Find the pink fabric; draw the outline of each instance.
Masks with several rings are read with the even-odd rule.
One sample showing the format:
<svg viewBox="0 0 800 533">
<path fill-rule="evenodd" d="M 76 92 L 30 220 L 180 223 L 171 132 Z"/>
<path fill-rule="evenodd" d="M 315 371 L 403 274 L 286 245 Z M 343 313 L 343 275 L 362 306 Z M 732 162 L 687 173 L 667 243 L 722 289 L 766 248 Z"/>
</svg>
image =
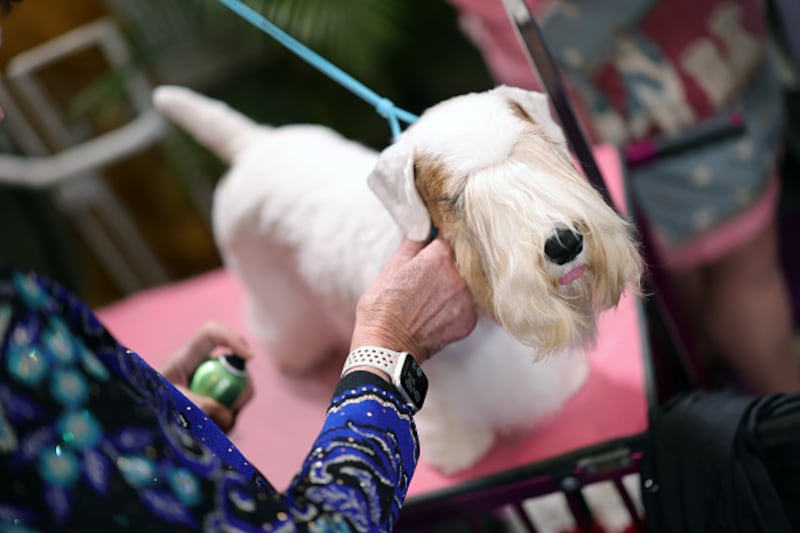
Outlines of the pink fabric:
<svg viewBox="0 0 800 533">
<path fill-rule="evenodd" d="M 608 311 L 600 319 L 600 342 L 590 356 L 591 370 L 587 384 L 570 400 L 559 414 L 533 432 L 513 441 L 499 443 L 479 465 L 454 477 L 445 477 L 426 465 L 424 449 L 409 492 L 413 496 L 448 487 L 454 484 L 560 455 L 580 447 L 640 433 L 647 428 L 647 405 L 644 378 L 642 340 L 635 296 L 625 296 L 616 309 Z M 309 450 L 322 425 L 326 407 L 336 381 L 337 368 L 328 369 L 323 380 L 317 382 L 280 376 L 263 353 L 250 364 L 256 392 L 252 403 L 241 412 L 231 438 L 244 455 L 280 490 L 286 487 Z M 138 353 L 156 367 L 207 320 L 215 319 L 244 333 L 242 287 L 222 269 L 193 278 L 137 294 L 98 311 L 99 317 L 119 341 Z M 597 149 L 598 161 L 609 180 L 611 196 L 617 201 L 623 198 L 620 164 L 615 148 L 605 147 Z"/>
</svg>

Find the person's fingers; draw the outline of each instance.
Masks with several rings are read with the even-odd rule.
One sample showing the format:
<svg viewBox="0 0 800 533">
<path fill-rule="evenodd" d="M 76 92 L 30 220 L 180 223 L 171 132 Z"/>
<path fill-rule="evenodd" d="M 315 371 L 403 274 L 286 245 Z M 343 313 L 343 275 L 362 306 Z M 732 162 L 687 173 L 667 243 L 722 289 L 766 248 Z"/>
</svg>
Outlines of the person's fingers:
<svg viewBox="0 0 800 533">
<path fill-rule="evenodd" d="M 436 238 L 418 251 L 417 255 L 424 259 L 427 258 L 452 257 L 452 250 L 447 242 L 440 238 Z"/>
<path fill-rule="evenodd" d="M 233 410 L 229 409 L 222 404 L 210 398 L 194 393 L 182 386 L 176 387 L 210 418 L 214 421 L 217 426 L 225 433 L 229 432 L 233 428 L 235 421 L 235 414 Z"/>
<path fill-rule="evenodd" d="M 209 321 L 204 324 L 198 332 L 190 340 L 187 347 L 187 361 L 199 364 L 204 361 L 213 350 L 218 347 L 224 347 L 228 348 L 244 359 L 248 359 L 252 357 L 252 352 L 246 340 L 236 332 L 230 328 L 216 321 Z"/>
<path fill-rule="evenodd" d="M 440 344 L 436 350 L 432 351 L 429 355 L 433 355 L 446 345 L 462 339 L 466 337 L 473 331 L 477 324 L 478 320 L 478 314 L 471 295 L 468 290 L 463 290 L 453 297 L 453 301 L 449 306 L 451 314 L 448 321 L 444 324 L 440 333 Z"/>
<path fill-rule="evenodd" d="M 389 262 L 392 263 L 404 263 L 409 261 L 415 257 L 420 251 L 426 247 L 427 243 L 414 241 L 413 240 L 405 239 L 402 243 Z"/>
<path fill-rule="evenodd" d="M 383 345 L 396 349 L 404 348 L 415 354 L 419 361 L 423 361 L 451 342 L 462 339 L 473 330 L 477 322 L 477 312 L 469 288 L 455 266 L 451 247 L 443 239 L 435 239 L 424 246 L 419 243 L 403 243 L 395 257 L 396 263 L 388 264 L 359 300 L 351 346 L 373 344 Z"/>
<path fill-rule="evenodd" d="M 202 326 L 187 342 L 165 361 L 161 368 L 161 373 L 174 384 L 185 385 L 198 366 L 211 357 L 215 348 L 225 348 L 235 353 L 245 359 L 253 358 L 252 352 L 248 345 L 246 340 L 233 330 L 215 321 L 209 321 Z"/>
</svg>

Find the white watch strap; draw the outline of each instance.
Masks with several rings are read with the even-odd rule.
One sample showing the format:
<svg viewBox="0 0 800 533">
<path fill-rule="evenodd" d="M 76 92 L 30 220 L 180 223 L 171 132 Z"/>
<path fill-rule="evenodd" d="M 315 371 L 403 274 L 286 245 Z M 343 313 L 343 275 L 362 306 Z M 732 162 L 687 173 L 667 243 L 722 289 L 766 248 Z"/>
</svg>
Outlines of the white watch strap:
<svg viewBox="0 0 800 533">
<path fill-rule="evenodd" d="M 347 357 L 342 372 L 342 376 L 351 368 L 359 366 L 366 366 L 378 369 L 384 372 L 392 379 L 395 372 L 395 368 L 403 353 L 376 346 L 364 346 L 353 350 Z"/>
</svg>

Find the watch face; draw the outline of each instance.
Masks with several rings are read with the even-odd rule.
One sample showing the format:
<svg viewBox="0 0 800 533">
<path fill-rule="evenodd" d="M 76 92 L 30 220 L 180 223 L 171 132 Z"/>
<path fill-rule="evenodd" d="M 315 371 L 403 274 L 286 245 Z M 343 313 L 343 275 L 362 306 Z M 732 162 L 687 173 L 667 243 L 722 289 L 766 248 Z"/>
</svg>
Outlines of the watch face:
<svg viewBox="0 0 800 533">
<path fill-rule="evenodd" d="M 427 392 L 428 386 L 428 380 L 419 364 L 410 355 L 404 358 L 403 367 L 400 376 L 401 385 L 409 399 L 417 409 L 421 408 Z"/>
</svg>

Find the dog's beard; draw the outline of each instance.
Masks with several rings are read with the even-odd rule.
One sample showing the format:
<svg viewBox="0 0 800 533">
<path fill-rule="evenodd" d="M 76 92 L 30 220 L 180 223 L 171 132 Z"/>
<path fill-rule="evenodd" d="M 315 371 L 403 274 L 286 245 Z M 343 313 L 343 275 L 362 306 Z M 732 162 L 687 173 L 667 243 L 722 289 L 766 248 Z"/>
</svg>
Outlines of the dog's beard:
<svg viewBox="0 0 800 533">
<path fill-rule="evenodd" d="M 499 323 L 518 340 L 535 348 L 537 357 L 543 357 L 550 354 L 566 350 L 591 347 L 596 339 L 596 318 L 601 310 L 596 290 L 596 274 L 588 264 L 582 277 L 566 285 L 560 284 L 557 279 L 540 270 L 533 276 L 541 279 L 534 283 L 529 275 L 522 279 L 499 280 L 494 290 L 494 313 Z"/>
<path fill-rule="evenodd" d="M 415 174 L 418 189 L 440 233 L 453 247 L 457 267 L 469 286 L 480 309 L 498 322 L 516 339 L 531 346 L 541 355 L 592 345 L 596 334 L 596 319 L 601 311 L 616 304 L 628 284 L 635 285 L 640 267 L 640 261 L 626 224 L 575 169 L 571 161 L 532 125 L 523 130 L 509 148 L 510 153 L 499 153 L 496 161 L 474 168 L 462 168 L 455 172 L 452 160 L 420 152 L 416 155 Z M 545 244 L 561 228 L 583 235 L 585 251 L 566 265 L 557 265 L 545 256 Z"/>
<path fill-rule="evenodd" d="M 534 172 L 521 173 L 514 167 L 471 176 L 467 183 L 464 194 L 466 217 L 460 222 L 468 227 L 472 247 L 486 275 L 489 312 L 508 332 L 522 342 L 535 348 L 538 354 L 544 355 L 565 350 L 592 346 L 596 337 L 596 320 L 602 310 L 614 306 L 627 286 L 635 286 L 640 272 L 640 261 L 625 222 L 617 216 L 581 178 L 552 176 Z M 584 236 L 584 251 L 569 264 L 557 266 L 544 256 L 544 243 L 556 228 L 568 228 Z M 573 268 L 586 268 L 576 280 Z"/>
</svg>

